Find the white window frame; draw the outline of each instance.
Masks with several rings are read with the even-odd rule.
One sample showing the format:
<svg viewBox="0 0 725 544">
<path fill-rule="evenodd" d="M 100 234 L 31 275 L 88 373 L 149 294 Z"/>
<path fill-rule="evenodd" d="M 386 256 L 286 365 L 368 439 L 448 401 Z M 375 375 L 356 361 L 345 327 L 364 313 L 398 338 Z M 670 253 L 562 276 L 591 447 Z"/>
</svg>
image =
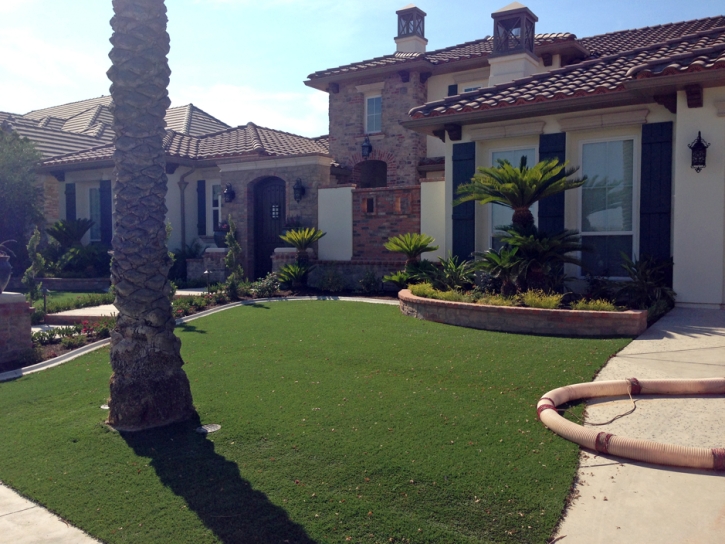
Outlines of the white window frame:
<svg viewBox="0 0 725 544">
<path fill-rule="evenodd" d="M 632 231 L 611 231 L 584 233 L 582 229 L 583 223 L 582 219 L 583 205 L 583 186 L 577 189 L 577 200 L 578 204 L 577 217 L 577 227 L 583 243 L 586 244 L 586 238 L 596 236 L 625 236 L 631 234 L 632 238 L 632 259 L 639 255 L 640 207 L 641 146 L 641 137 L 636 133 L 626 133 L 618 136 L 583 139 L 578 142 L 579 163 L 583 169 L 583 147 L 587 144 L 613 142 L 629 140 L 633 140 L 632 183 Z M 627 276 L 607 276 L 614 280 L 625 280 Z M 578 278 L 584 278 L 582 267 L 578 267 Z M 583 175 L 581 169 L 578 174 Z M 583 257 L 580 252 L 579 257 Z"/>
<path fill-rule="evenodd" d="M 88 232 L 88 237 L 90 242 L 101 242 L 101 213 L 100 190 L 100 186 L 96 187 L 88 187 L 88 217 L 95 222 Z M 93 204 L 92 192 L 95 191 L 98 193 L 98 221 L 94 221 L 92 208 Z M 93 234 L 94 230 L 97 230 L 98 236 L 94 238 Z"/>
<path fill-rule="evenodd" d="M 219 224 L 225 219 L 221 215 L 223 196 L 222 183 L 217 181 L 209 181 L 207 185 L 208 185 L 207 205 L 208 209 L 207 232 L 214 233 L 214 212 L 219 211 Z M 214 205 L 214 187 L 219 187 L 219 206 Z"/>
<path fill-rule="evenodd" d="M 365 134 L 377 134 L 382 132 L 382 94 L 378 93 L 378 94 L 365 95 Z M 369 106 L 370 100 L 376 99 L 380 99 L 380 125 L 379 130 L 370 130 L 369 123 L 370 118 L 369 115 Z"/>
<path fill-rule="evenodd" d="M 494 162 L 494 154 L 497 153 L 527 150 L 533 149 L 534 151 L 535 164 L 539 162 L 539 149 L 538 145 L 523 145 L 521 146 L 513 146 L 509 147 L 493 148 L 489 150 L 488 162 L 491 167 L 495 167 L 499 165 Z M 493 207 L 496 205 L 492 203 L 488 205 L 489 211 L 489 232 L 488 241 L 489 249 L 493 248 L 493 240 L 495 231 Z M 538 227 L 538 212 L 534 217 L 535 223 Z M 533 167 L 532 163 L 526 166 Z M 511 165 L 516 167 L 519 165 Z"/>
</svg>

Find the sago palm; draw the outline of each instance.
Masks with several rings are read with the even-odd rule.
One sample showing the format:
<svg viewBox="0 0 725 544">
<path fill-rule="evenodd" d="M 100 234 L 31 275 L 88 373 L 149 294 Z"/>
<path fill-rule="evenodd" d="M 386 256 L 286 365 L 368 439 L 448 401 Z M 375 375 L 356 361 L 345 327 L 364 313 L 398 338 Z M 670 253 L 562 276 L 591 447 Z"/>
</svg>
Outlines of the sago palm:
<svg viewBox="0 0 725 544">
<path fill-rule="evenodd" d="M 559 163 L 558 159 L 544 160 L 529 169 L 523 156 L 519 167 L 512 166 L 508 161 L 500 160 L 498 167 L 480 168 L 469 183 L 461 185 L 457 190 L 458 198 L 454 201 L 454 205 L 474 200 L 482 204 L 497 203 L 513 209 L 513 225 L 524 230 L 534 225 L 534 218 L 530 208 L 533 204 L 543 199 L 567 190 L 579 187 L 585 183 L 586 179 L 569 179 L 578 169 L 566 169 L 567 163 Z"/>
<path fill-rule="evenodd" d="M 432 246 L 435 240 L 431 236 L 421 233 L 406 233 L 400 235 L 394 236 L 388 239 L 384 246 L 387 250 L 404 254 L 406 257 L 406 265 L 411 264 L 418 260 L 421 255 L 426 252 L 431 252 L 437 250 L 439 246 Z"/>
<path fill-rule="evenodd" d="M 171 287 L 168 277 L 171 261 L 166 244 L 165 222 L 167 182 L 163 144 L 165 133 L 165 113 L 170 103 L 167 90 L 170 74 L 167 58 L 169 50 L 169 36 L 166 30 L 167 18 L 164 0 L 113 0 L 111 68 L 108 72 L 111 88 L 115 152 L 114 195 L 115 202 L 112 276 L 118 312 L 117 326 L 112 334 L 110 393 L 108 423 L 119 430 L 133 431 L 161 426 L 189 418 L 195 414 L 188 378 L 182 369 L 181 342 L 174 334 L 175 321 L 172 316 L 170 300 Z"/>
</svg>

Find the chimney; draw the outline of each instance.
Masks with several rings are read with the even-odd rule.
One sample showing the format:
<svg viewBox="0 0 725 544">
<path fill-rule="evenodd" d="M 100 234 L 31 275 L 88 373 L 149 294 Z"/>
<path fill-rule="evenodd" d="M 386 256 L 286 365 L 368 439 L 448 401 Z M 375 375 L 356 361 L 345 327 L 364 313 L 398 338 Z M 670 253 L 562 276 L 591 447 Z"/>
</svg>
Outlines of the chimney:
<svg viewBox="0 0 725 544">
<path fill-rule="evenodd" d="M 425 53 L 428 41 L 425 37 L 425 19 L 426 13 L 421 10 L 411 3 L 395 13 L 398 15 L 398 34 L 395 40 L 397 48 L 397 52 L 410 53 Z"/>
<path fill-rule="evenodd" d="M 514 2 L 495 12 L 491 15 L 494 21 L 493 43 L 493 53 L 488 57 L 491 68 L 488 85 L 492 86 L 529 76 L 540 71 L 538 58 L 534 53 L 535 24 L 538 20 L 537 16 L 526 7 L 518 2 Z"/>
</svg>

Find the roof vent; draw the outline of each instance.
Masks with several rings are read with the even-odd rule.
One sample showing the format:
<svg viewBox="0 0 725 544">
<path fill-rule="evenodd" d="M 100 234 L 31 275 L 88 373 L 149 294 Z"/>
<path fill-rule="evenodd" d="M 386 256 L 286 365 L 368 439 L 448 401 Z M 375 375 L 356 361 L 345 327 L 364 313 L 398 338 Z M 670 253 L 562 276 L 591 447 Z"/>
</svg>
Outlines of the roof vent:
<svg viewBox="0 0 725 544">
<path fill-rule="evenodd" d="M 425 53 L 428 41 L 425 37 L 425 21 L 426 13 L 411 3 L 395 13 L 398 15 L 398 34 L 395 40 L 397 48 L 397 52 L 410 53 Z"/>
</svg>

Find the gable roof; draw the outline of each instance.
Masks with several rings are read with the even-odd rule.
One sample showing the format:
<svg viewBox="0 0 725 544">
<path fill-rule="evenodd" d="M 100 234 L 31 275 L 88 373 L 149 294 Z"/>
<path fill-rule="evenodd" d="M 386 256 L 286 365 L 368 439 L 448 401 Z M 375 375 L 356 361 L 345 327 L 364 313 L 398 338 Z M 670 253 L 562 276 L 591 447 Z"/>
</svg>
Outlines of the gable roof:
<svg viewBox="0 0 725 544">
<path fill-rule="evenodd" d="M 258 126 L 253 123 L 202 136 L 191 136 L 168 129 L 164 141 L 164 148 L 168 157 L 172 158 L 204 161 L 237 158 L 242 159 L 266 157 L 282 157 L 312 155 L 329 155 L 329 147 L 327 137 L 310 138 L 281 131 Z M 43 162 L 41 166 L 51 168 L 61 166 L 112 161 L 114 152 L 113 143 L 52 158 Z"/>
<path fill-rule="evenodd" d="M 725 67 L 725 18 L 721 17 L 679 25 L 680 30 L 712 26 L 717 23 L 722 25 L 660 42 L 588 60 L 558 69 L 471 92 L 449 97 L 414 108 L 410 112 L 412 119 L 419 119 L 557 101 L 621 93 L 629 90 L 628 83 L 637 78 L 641 79 L 659 74 L 709 70 Z M 645 29 L 646 41 L 663 33 Z M 668 29 L 667 36 L 675 25 L 666 25 Z M 704 22 L 709 24 L 690 24 Z"/>
</svg>

